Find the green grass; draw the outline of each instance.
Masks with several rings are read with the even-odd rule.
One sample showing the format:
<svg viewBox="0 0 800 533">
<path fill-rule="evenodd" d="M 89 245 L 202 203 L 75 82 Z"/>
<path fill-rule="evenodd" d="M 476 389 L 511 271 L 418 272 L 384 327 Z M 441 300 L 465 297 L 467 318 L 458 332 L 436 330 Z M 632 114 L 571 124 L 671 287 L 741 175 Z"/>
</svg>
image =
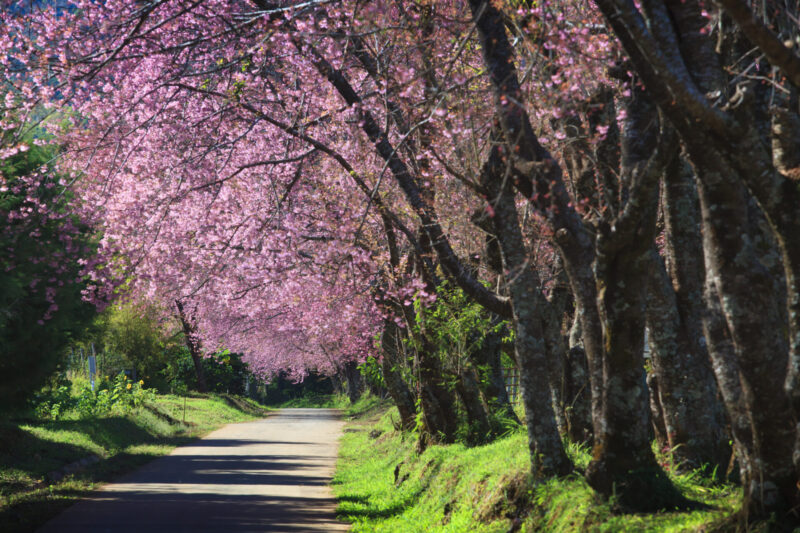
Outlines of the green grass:
<svg viewBox="0 0 800 533">
<path fill-rule="evenodd" d="M 342 409 L 347 407 L 349 403 L 347 396 L 340 394 L 318 394 L 312 393 L 293 399 L 284 402 L 274 406 L 277 408 L 338 408 Z"/>
<path fill-rule="evenodd" d="M 228 395 L 210 395 L 185 398 L 185 420 L 183 396 L 157 396 L 154 403 L 127 413 L 81 419 L 74 415 L 58 421 L 22 420 L 0 420 L 0 531 L 11 533 L 32 531 L 76 500 L 88 494 L 97 483 L 109 481 L 208 432 L 228 423 L 251 420 L 265 416 L 268 411 L 252 401 Z M 56 482 L 51 474 L 70 464 L 91 456 L 98 456 L 101 460 Z"/>
<path fill-rule="evenodd" d="M 355 417 L 362 417 L 374 412 L 379 409 L 388 405 L 388 400 L 383 400 L 370 394 L 363 394 L 356 403 L 351 404 L 349 398 L 343 394 L 333 394 L 321 395 L 313 394 L 283 402 L 274 408 L 332 408 L 341 409 L 345 417 L 352 419 Z"/>
<path fill-rule="evenodd" d="M 639 515 L 615 513 L 611 503 L 599 499 L 578 474 L 545 483 L 534 488 L 528 474 L 527 435 L 520 429 L 488 445 L 473 447 L 456 444 L 445 446 L 431 446 L 420 455 L 415 452 L 416 441 L 413 435 L 399 433 L 394 430 L 392 418 L 397 419 L 396 408 L 377 412 L 373 410 L 347 427 L 342 438 L 333 488 L 339 503 L 338 512 L 342 518 L 353 523 L 353 532 L 474 532 L 541 531 L 558 533 L 599 532 L 680 532 L 697 531 L 721 520 L 735 512 L 739 504 L 739 490 L 730 486 L 712 484 L 697 474 L 670 475 L 674 482 L 686 496 L 705 505 L 706 509 L 690 512 L 666 512 Z M 589 462 L 588 450 L 570 445 L 569 453 L 580 468 Z"/>
</svg>

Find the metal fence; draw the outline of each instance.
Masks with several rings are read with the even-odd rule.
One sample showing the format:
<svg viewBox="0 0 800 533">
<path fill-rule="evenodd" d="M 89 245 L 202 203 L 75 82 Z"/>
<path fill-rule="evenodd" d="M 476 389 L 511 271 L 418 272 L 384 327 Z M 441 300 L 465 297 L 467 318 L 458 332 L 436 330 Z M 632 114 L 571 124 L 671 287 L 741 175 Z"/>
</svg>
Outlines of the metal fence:
<svg viewBox="0 0 800 533">
<path fill-rule="evenodd" d="M 512 403 L 516 403 L 520 400 L 519 387 L 519 371 L 517 367 L 503 367 L 503 374 L 506 390 L 510 400 Z"/>
</svg>

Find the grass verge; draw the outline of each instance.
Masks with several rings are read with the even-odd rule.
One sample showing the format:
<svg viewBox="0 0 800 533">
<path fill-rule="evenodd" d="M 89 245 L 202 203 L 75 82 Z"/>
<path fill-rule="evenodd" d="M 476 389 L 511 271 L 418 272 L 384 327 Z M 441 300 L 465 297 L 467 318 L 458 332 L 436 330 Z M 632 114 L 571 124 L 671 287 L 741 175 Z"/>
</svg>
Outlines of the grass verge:
<svg viewBox="0 0 800 533">
<path fill-rule="evenodd" d="M 54 421 L 26 420 L 0 420 L 0 532 L 19 533 L 32 531 L 95 488 L 97 483 L 109 481 L 171 451 L 175 447 L 188 442 L 228 423 L 251 420 L 265 416 L 268 411 L 252 401 L 229 395 L 211 395 L 184 397 L 165 395 L 156 397 L 155 402 L 127 413 L 91 418 L 77 418 Z"/>
<path fill-rule="evenodd" d="M 562 533 L 595 532 L 694 532 L 709 528 L 737 510 L 739 503 L 739 492 L 735 487 L 712 484 L 697 474 L 671 474 L 673 481 L 686 496 L 705 505 L 706 509 L 689 512 L 664 512 L 649 514 L 620 514 L 615 512 L 613 503 L 600 500 L 578 474 L 534 486 L 528 474 L 527 436 L 522 429 L 486 445 L 473 447 L 456 444 L 445 446 L 431 446 L 420 455 L 415 452 L 415 437 L 395 431 L 392 421 L 398 418 L 395 408 L 366 411 L 348 425 L 342 438 L 333 488 L 339 503 L 339 517 L 353 523 L 353 532 L 484 532 L 539 531 Z M 590 458 L 587 450 L 571 445 L 568 452 L 579 467 L 585 467 Z"/>
</svg>

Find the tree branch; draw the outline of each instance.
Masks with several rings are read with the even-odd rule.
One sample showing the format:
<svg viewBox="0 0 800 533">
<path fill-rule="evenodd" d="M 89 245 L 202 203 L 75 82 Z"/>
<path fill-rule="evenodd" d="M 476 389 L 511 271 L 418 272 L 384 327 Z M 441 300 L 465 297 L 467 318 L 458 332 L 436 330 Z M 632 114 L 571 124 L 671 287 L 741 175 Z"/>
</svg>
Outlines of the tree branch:
<svg viewBox="0 0 800 533">
<path fill-rule="evenodd" d="M 715 0 L 731 17 L 749 40 L 763 52 L 770 63 L 779 69 L 796 88 L 800 88 L 800 58 L 782 43 L 777 35 L 773 32 L 757 18 L 744 0 Z"/>
</svg>

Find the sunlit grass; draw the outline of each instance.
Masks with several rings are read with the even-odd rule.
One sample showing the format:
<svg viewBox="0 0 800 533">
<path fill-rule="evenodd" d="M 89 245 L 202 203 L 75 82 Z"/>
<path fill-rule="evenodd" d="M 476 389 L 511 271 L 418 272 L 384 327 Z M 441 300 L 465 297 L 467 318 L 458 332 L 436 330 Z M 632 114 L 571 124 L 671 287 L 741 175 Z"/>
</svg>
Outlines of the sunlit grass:
<svg viewBox="0 0 800 533">
<path fill-rule="evenodd" d="M 85 418 L 72 414 L 58 421 L 8 420 L 0 422 L 0 531 L 5 533 L 31 531 L 93 489 L 97 483 L 107 481 L 142 465 L 203 434 L 229 423 L 247 421 L 265 416 L 267 410 L 252 401 L 225 395 L 210 395 L 185 398 L 185 412 L 183 396 L 157 396 L 154 403 L 127 413 Z M 64 467 L 89 457 L 101 459 L 59 480 L 51 479 L 54 473 L 63 472 Z"/>
<path fill-rule="evenodd" d="M 687 497 L 706 506 L 702 510 L 648 514 L 620 514 L 614 511 L 613 504 L 598 498 L 578 473 L 534 487 L 528 472 L 527 437 L 522 428 L 488 445 L 471 447 L 460 444 L 430 447 L 419 456 L 416 452 L 416 440 L 412 435 L 399 433 L 394 430 L 391 420 L 399 418 L 394 408 L 379 416 L 373 414 L 370 421 L 361 419 L 349 425 L 342 439 L 334 485 L 341 517 L 353 523 L 353 532 L 392 531 L 417 532 L 505 532 L 516 526 L 521 531 L 543 531 L 559 533 L 598 532 L 682 532 L 696 531 L 735 512 L 739 504 L 739 490 L 729 485 L 716 485 L 696 473 L 681 474 L 669 473 L 674 483 Z M 591 458 L 587 447 L 570 444 L 567 451 L 579 469 L 585 468 Z"/>
</svg>

